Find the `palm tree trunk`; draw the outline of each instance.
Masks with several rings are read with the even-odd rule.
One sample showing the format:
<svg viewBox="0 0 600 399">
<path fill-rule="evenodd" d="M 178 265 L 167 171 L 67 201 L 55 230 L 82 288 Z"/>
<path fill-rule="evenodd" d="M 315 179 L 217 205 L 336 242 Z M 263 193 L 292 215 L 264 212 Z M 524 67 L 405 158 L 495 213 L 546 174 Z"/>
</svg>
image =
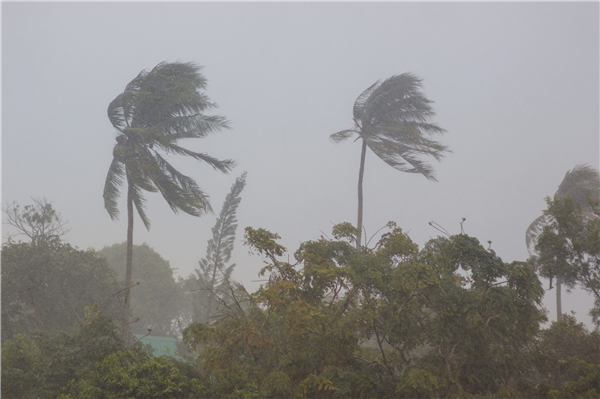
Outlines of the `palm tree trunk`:
<svg viewBox="0 0 600 399">
<path fill-rule="evenodd" d="M 363 140 L 362 145 L 361 161 L 360 164 L 358 186 L 358 216 L 357 225 L 358 233 L 356 241 L 357 250 L 359 247 L 360 249 L 362 232 L 363 218 L 363 181 L 366 152 L 367 144 L 365 140 Z"/>
<path fill-rule="evenodd" d="M 125 345 L 129 346 L 129 342 L 131 341 L 131 328 L 129 319 L 130 309 L 130 293 L 132 282 L 132 261 L 133 239 L 134 216 L 133 209 L 133 183 L 128 179 L 127 211 L 128 216 L 127 239 L 126 271 L 125 284 L 126 290 L 122 313 L 122 324 L 121 337 Z"/>
<path fill-rule="evenodd" d="M 557 321 L 561 321 L 562 317 L 562 308 L 561 297 L 562 279 L 559 277 L 557 277 L 556 289 L 557 313 Z"/>
</svg>

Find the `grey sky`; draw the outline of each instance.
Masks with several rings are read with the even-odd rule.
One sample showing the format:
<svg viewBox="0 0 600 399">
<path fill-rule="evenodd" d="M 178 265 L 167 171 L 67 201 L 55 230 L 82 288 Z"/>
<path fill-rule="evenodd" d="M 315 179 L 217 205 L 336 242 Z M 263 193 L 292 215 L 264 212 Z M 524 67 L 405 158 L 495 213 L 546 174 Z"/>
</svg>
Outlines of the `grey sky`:
<svg viewBox="0 0 600 399">
<path fill-rule="evenodd" d="M 195 161 L 173 159 L 182 172 L 195 178 L 210 196 L 216 215 L 235 178 L 245 171 L 249 172 L 238 213 L 239 225 L 234 261 L 238 264 L 233 276 L 253 290 L 262 261 L 240 244 L 245 226 L 262 227 L 282 235 L 281 243 L 293 254 L 299 243 L 330 233 L 332 225 L 345 221 L 356 222 L 356 190 L 360 151 L 359 143 L 332 144 L 327 136 L 352 125 L 352 106 L 357 96 L 377 80 L 409 71 L 423 78 L 424 90 L 437 112 L 436 122 L 449 132 L 439 139 L 454 151 L 439 163 L 432 159 L 439 182 L 434 184 L 422 176 L 397 172 L 369 152 L 365 172 L 365 226 L 369 237 L 388 221 L 396 221 L 420 246 L 439 233 L 427 224 L 433 220 L 452 233 L 460 232 L 460 219 L 466 217 L 465 231 L 491 246 L 506 261 L 527 259 L 524 230 L 545 208 L 544 197 L 553 194 L 567 171 L 582 162 L 599 168 L 599 3 L 2 3 L 2 200 L 29 203 L 29 197 L 47 197 L 68 221 L 71 231 L 64 239 L 81 248 L 98 248 L 126 240 L 125 200 L 121 201 L 122 220 L 113 223 L 103 207 L 102 191 L 116 136 L 105 113 L 108 105 L 141 70 L 151 68 L 161 61 L 192 61 L 202 65 L 209 84 L 207 95 L 221 107 L 213 112 L 231 119 L 233 130 L 184 144 L 190 148 L 240 162 L 234 173 L 225 176 Z M 173 214 L 160 195 L 149 195 L 147 213 L 153 225 L 149 233 L 136 218 L 135 243 L 147 242 L 186 277 L 203 255 L 216 216 L 195 217 Z M 576 310 L 578 319 L 588 321 L 587 312 L 593 299 L 581 293 L 563 296 L 563 310 Z M 545 301 L 551 319 L 555 318 L 554 291 L 549 291 Z"/>
</svg>

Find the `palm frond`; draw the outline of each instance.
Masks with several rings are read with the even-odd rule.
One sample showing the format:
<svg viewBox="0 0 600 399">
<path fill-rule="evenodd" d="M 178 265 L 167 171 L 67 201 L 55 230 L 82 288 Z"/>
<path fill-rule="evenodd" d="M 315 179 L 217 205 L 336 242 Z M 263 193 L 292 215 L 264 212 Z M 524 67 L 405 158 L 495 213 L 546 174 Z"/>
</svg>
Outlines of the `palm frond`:
<svg viewBox="0 0 600 399">
<path fill-rule="evenodd" d="M 591 208 L 589 201 L 600 201 L 600 179 L 598 171 L 586 164 L 577 164 L 572 170 L 567 172 L 564 178 L 560 184 L 555 195 L 557 198 L 562 199 L 571 196 L 573 199 L 584 211 L 589 212 Z"/>
<path fill-rule="evenodd" d="M 117 200 L 120 194 L 120 188 L 122 187 L 125 173 L 124 172 L 123 164 L 116 159 L 113 158 L 108 171 L 103 192 L 104 204 L 112 220 L 118 219 L 119 215 L 119 212 L 117 204 Z"/>
<path fill-rule="evenodd" d="M 132 191 L 132 200 L 138 214 L 147 230 L 150 230 L 150 222 L 145 212 L 145 199 L 143 195 L 143 192 L 140 186 L 134 184 Z"/>
<path fill-rule="evenodd" d="M 538 239 L 544 228 L 551 223 L 551 219 L 545 214 L 544 214 L 534 220 L 529 226 L 526 231 L 526 245 L 530 256 L 535 256 L 537 253 L 536 247 Z"/>
<path fill-rule="evenodd" d="M 428 180 L 437 181 L 432 168 L 429 164 L 424 161 L 420 160 L 415 149 L 398 143 L 393 145 L 388 141 L 372 140 L 368 140 L 367 143 L 368 147 L 381 159 L 389 165 L 400 171 L 410 173 L 419 173 L 425 176 Z"/>
<path fill-rule="evenodd" d="M 356 100 L 353 109 L 353 118 L 357 123 L 362 119 L 364 111 L 365 104 L 374 91 L 379 87 L 380 79 L 360 94 Z"/>
<path fill-rule="evenodd" d="M 355 134 L 356 134 L 360 133 L 354 130 L 344 130 L 330 135 L 330 139 L 335 143 L 340 143 L 346 140 Z"/>
<path fill-rule="evenodd" d="M 177 171 L 173 166 L 157 153 L 153 153 L 153 157 L 155 161 L 154 165 L 149 166 L 150 174 L 154 183 L 159 189 L 164 198 L 174 212 L 176 213 L 180 210 L 194 216 L 199 216 L 204 213 L 212 212 L 208 197 L 200 188 L 193 179 Z"/>
<path fill-rule="evenodd" d="M 168 155 L 170 153 L 189 156 L 197 160 L 206 162 L 207 163 L 216 170 L 218 170 L 224 173 L 228 173 L 230 171 L 236 166 L 236 162 L 232 160 L 228 159 L 224 160 L 219 160 L 206 154 L 202 153 L 198 153 L 173 144 L 163 148 Z"/>
</svg>

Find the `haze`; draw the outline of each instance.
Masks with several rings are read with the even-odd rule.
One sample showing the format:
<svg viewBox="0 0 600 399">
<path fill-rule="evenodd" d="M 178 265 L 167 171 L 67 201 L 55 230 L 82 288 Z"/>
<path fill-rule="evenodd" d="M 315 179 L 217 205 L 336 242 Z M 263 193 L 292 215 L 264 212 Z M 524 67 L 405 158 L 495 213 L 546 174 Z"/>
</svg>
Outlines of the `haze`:
<svg viewBox="0 0 600 399">
<path fill-rule="evenodd" d="M 241 244 L 244 226 L 263 227 L 282 236 L 281 242 L 292 254 L 301 242 L 330 234 L 332 225 L 346 221 L 356 224 L 356 191 L 360 152 L 360 142 L 334 145 L 328 135 L 352 126 L 352 107 L 357 96 L 377 80 L 409 71 L 422 78 L 425 95 L 435 102 L 436 122 L 449 132 L 439 139 L 454 151 L 439 163 L 432 159 L 439 183 L 430 182 L 422 176 L 398 172 L 369 152 L 366 159 L 364 224 L 369 237 L 389 221 L 396 221 L 419 246 L 440 233 L 427 223 L 434 221 L 455 235 L 464 216 L 466 233 L 490 244 L 503 261 L 526 260 L 525 228 L 546 208 L 544 198 L 553 194 L 567 171 L 580 162 L 599 168 L 599 3 L 44 3 L 2 3 L 2 200 L 29 204 L 31 197 L 47 197 L 68 222 L 71 230 L 63 239 L 81 248 L 99 248 L 126 240 L 125 200 L 120 201 L 121 220 L 113 223 L 103 206 L 102 191 L 116 136 L 105 112 L 109 104 L 141 70 L 152 68 L 161 61 L 190 61 L 200 64 L 209 83 L 206 94 L 220 106 L 211 113 L 228 117 L 234 129 L 185 144 L 189 148 L 220 158 L 234 158 L 240 165 L 228 176 L 192 160 L 173 159 L 180 171 L 194 178 L 209 195 L 216 215 L 235 178 L 245 171 L 249 172 L 239 211 L 234 278 L 254 291 L 262 261 Z M 193 217 L 173 214 L 159 194 L 148 194 L 147 213 L 153 225 L 148 233 L 137 217 L 133 243 L 147 243 L 169 261 L 181 277 L 189 275 L 204 255 L 216 216 Z M 593 299 L 579 291 L 563 297 L 563 310 L 592 326 L 587 314 Z M 554 289 L 545 295 L 550 320 L 555 320 Z M 12 231 L 4 225 L 3 240 Z"/>
</svg>

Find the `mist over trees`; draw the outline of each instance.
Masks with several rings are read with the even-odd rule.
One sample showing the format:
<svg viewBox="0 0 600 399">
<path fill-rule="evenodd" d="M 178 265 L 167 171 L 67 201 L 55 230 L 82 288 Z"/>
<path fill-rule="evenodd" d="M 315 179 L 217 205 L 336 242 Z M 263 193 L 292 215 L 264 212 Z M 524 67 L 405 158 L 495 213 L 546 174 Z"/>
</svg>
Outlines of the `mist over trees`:
<svg viewBox="0 0 600 399">
<path fill-rule="evenodd" d="M 138 320 L 131 324 L 132 333 L 145 335 L 151 329 L 153 335 L 162 336 L 176 336 L 179 332 L 177 323 L 183 298 L 183 293 L 173 274 L 173 270 L 168 261 L 146 244 L 133 246 L 133 261 L 132 286 L 131 306 L 132 320 Z M 98 254 L 106 258 L 109 267 L 114 270 L 120 282 L 125 285 L 125 271 L 123 266 L 126 262 L 126 250 L 127 242 L 101 248 Z"/>
<path fill-rule="evenodd" d="M 199 266 L 190 277 L 175 279 L 171 264 L 147 244 L 133 245 L 133 208 L 149 230 L 143 192 L 160 192 L 173 211 L 199 216 L 213 211 L 208 199 L 193 179 L 179 173 L 167 160 L 170 155 L 187 155 L 226 174 L 235 164 L 180 147 L 177 140 L 202 137 L 229 127 L 225 117 L 204 115 L 214 105 L 203 92 L 207 83 L 196 63 L 161 63 L 149 71 L 142 71 L 109 106 L 109 119 L 118 133 L 103 193 L 104 205 L 112 219 L 118 218 L 117 200 L 123 187 L 127 187 L 127 242 L 82 251 L 61 240 L 67 225 L 47 199 L 34 199 L 31 205 L 8 204 L 4 206 L 5 220 L 27 240 L 15 242 L 15 235 L 2 245 L 2 396 L 9 398 L 401 398 L 535 398 L 544 399 L 597 398 L 600 393 L 600 209 L 598 172 L 583 164 L 568 172 L 554 197 L 547 200 L 548 209 L 527 230 L 527 245 L 533 252 L 529 260 L 505 262 L 498 253 L 464 232 L 431 238 L 420 248 L 396 222 L 388 222 L 372 245 L 362 238 L 362 181 L 367 146 L 391 167 L 435 180 L 432 168 L 420 156 L 442 157 L 449 149 L 428 137 L 446 132 L 429 120 L 435 113 L 420 89 L 422 81 L 411 74 L 396 75 L 365 90 L 356 100 L 353 114 L 355 127 L 329 136 L 339 142 L 356 135 L 362 139 L 357 226 L 347 222 L 335 225 L 331 231 L 289 250 L 279 243 L 278 233 L 246 225 L 243 241 L 250 252 L 264 261 L 262 285 L 252 293 L 231 277 L 236 265 L 230 263 L 238 225 L 237 212 L 246 183 L 246 172 L 235 180 L 212 229 L 212 238 L 199 251 Z M 595 296 L 593 332 L 567 314 L 545 327 L 548 319 L 541 303 L 546 292 L 538 275 L 585 289 Z M 178 352 L 159 357 L 133 333 L 178 342 Z"/>
</svg>

